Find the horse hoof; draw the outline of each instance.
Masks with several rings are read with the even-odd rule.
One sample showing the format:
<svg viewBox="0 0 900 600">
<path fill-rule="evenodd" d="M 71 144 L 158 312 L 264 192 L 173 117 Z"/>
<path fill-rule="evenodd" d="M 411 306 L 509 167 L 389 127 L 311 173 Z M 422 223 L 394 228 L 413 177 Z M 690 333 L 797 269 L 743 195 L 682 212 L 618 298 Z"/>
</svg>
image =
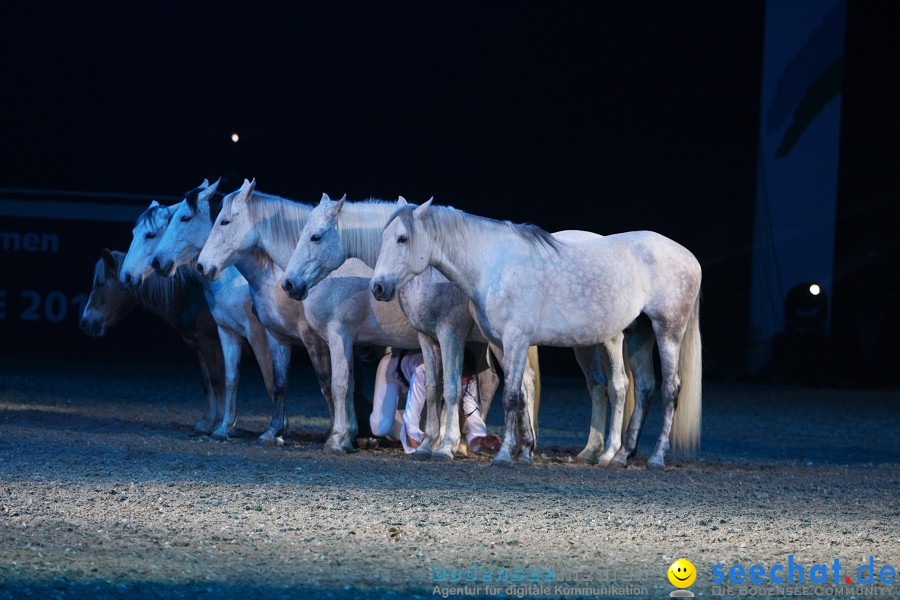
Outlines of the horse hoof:
<svg viewBox="0 0 900 600">
<path fill-rule="evenodd" d="M 665 466 L 664 459 L 660 457 L 652 457 L 648 460 L 647 467 L 649 469 L 664 470 Z"/>
<path fill-rule="evenodd" d="M 435 451 L 431 456 L 432 460 L 436 461 L 445 462 L 450 462 L 454 459 L 452 453 L 447 453 L 440 451 Z"/>
<path fill-rule="evenodd" d="M 218 441 L 228 441 L 228 434 L 226 430 L 218 429 L 211 434 L 212 438 Z"/>
<path fill-rule="evenodd" d="M 209 435 L 213 432 L 215 425 L 209 422 L 204 419 L 204 420 L 199 421 L 195 424 L 193 429 L 196 433 L 204 435 Z"/>
<path fill-rule="evenodd" d="M 346 445 L 340 443 L 334 442 L 326 443 L 323 449 L 323 451 L 329 454 L 338 455 L 343 455 L 353 453 L 356 451 L 355 449 Z"/>
<path fill-rule="evenodd" d="M 413 460 L 422 461 L 429 461 L 432 457 L 432 452 L 428 451 L 417 450 L 409 455 Z"/>
<path fill-rule="evenodd" d="M 260 445 L 268 447 L 279 446 L 284 446 L 284 439 L 280 436 L 269 435 L 263 434 L 258 439 Z"/>
<path fill-rule="evenodd" d="M 597 460 L 597 456 L 592 453 L 588 454 L 578 454 L 573 461 L 577 464 L 584 464 L 591 465 L 596 464 Z"/>
<path fill-rule="evenodd" d="M 604 454 L 597 458 L 596 465 L 599 467 L 608 467 L 613 457 L 612 455 L 608 455 Z"/>
<path fill-rule="evenodd" d="M 510 468 L 514 466 L 513 460 L 507 456 L 502 457 L 498 456 L 491 461 L 491 466 L 495 466 L 499 467 Z"/>
<path fill-rule="evenodd" d="M 618 467 L 623 468 L 627 467 L 627 458 L 622 455 L 618 454 L 609 462 L 609 466 L 614 467 Z"/>
</svg>

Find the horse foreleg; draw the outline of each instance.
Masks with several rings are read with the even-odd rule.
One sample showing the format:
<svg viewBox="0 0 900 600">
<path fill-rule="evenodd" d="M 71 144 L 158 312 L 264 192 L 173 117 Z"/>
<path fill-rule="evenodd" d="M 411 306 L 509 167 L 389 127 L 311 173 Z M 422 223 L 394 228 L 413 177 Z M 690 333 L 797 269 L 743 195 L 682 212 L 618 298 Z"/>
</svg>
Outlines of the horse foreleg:
<svg viewBox="0 0 900 600">
<path fill-rule="evenodd" d="M 575 462 L 593 464 L 597 462 L 597 456 L 604 450 L 604 436 L 606 416 L 606 405 L 607 401 L 606 390 L 607 381 L 602 360 L 602 352 L 599 346 L 573 348 L 578 363 L 584 374 L 589 395 L 591 399 L 591 416 L 589 436 L 586 446 L 576 457 Z"/>
<path fill-rule="evenodd" d="M 204 393 L 207 403 L 207 411 L 203 418 L 194 425 L 194 431 L 207 435 L 211 433 L 216 424 L 217 410 L 217 404 L 216 391 L 213 385 L 210 373 L 210 366 L 207 355 L 208 349 L 203 347 L 203 340 L 192 341 L 188 342 L 196 351 L 201 370 Z"/>
<path fill-rule="evenodd" d="M 451 334 L 442 336 L 440 345 L 443 371 L 443 406 L 440 412 L 443 419 L 442 433 L 443 437 L 441 444 L 435 451 L 435 457 L 451 461 L 460 441 L 459 411 L 462 391 L 461 384 L 463 365 L 464 341 L 462 337 Z"/>
<path fill-rule="evenodd" d="M 322 394 L 328 408 L 331 421 L 330 432 L 334 422 L 334 402 L 331 385 L 332 375 L 331 362 L 328 343 L 311 330 L 305 330 L 299 334 L 308 353 Z"/>
<path fill-rule="evenodd" d="M 425 371 L 426 421 L 423 440 L 411 456 L 416 459 L 427 459 L 432 456 L 434 448 L 440 443 L 441 435 L 441 414 L 439 386 L 440 376 L 440 366 L 443 354 L 442 350 L 434 340 L 425 334 L 419 333 L 418 337 L 422 352 Z"/>
<path fill-rule="evenodd" d="M 518 433 L 518 460 L 526 464 L 530 464 L 534 441 L 532 432 L 531 417 L 526 409 L 521 387 L 527 358 L 528 342 L 524 335 L 505 338 L 502 359 L 504 371 L 506 377 L 503 396 L 505 415 L 505 429 L 503 442 L 499 452 L 491 463 L 495 465 L 511 465 L 513 460 L 513 452 L 516 448 L 516 438 Z"/>
<path fill-rule="evenodd" d="M 226 440 L 228 435 L 236 420 L 236 396 L 239 379 L 239 370 L 241 354 L 241 336 L 233 331 L 224 328 L 218 327 L 223 352 L 225 371 L 225 404 L 221 422 L 212 435 L 213 439 Z"/>
<path fill-rule="evenodd" d="M 607 466 L 621 446 L 621 433 L 624 414 L 624 407 L 628 384 L 628 380 L 625 370 L 623 354 L 623 347 L 624 335 L 620 332 L 602 345 L 607 357 L 609 370 L 608 385 L 609 396 L 611 404 L 610 425 L 607 435 L 606 446 L 602 454 L 598 457 L 597 464 L 601 466 Z"/>
<path fill-rule="evenodd" d="M 270 424 L 266 431 L 260 435 L 259 440 L 263 445 L 284 445 L 282 434 L 288 429 L 288 422 L 285 403 L 286 395 L 287 376 L 292 350 L 290 345 L 282 342 L 266 331 L 267 340 L 272 363 L 273 383 L 272 391 L 273 401 L 273 411 Z"/>
<path fill-rule="evenodd" d="M 478 358 L 476 370 L 478 371 L 477 375 L 478 397 L 482 419 L 487 422 L 489 410 L 500 383 L 500 379 L 488 358 L 488 348 L 487 344 L 472 343 L 471 346 L 477 349 L 476 355 Z"/>
<path fill-rule="evenodd" d="M 332 430 L 325 444 L 324 451 L 339 454 L 354 452 L 353 442 L 358 432 L 358 425 L 356 419 L 353 399 L 352 360 L 353 345 L 352 338 L 336 331 L 329 331 L 328 342 L 331 360 L 332 374 L 332 382 L 331 386 L 334 402 L 334 417 Z"/>
</svg>

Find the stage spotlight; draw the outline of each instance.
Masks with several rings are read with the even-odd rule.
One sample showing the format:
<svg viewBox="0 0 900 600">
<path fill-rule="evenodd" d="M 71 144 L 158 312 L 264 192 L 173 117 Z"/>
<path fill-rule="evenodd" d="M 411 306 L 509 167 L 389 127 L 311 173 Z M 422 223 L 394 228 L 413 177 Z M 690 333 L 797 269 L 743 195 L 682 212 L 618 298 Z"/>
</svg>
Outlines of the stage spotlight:
<svg viewBox="0 0 900 600">
<path fill-rule="evenodd" d="M 240 139 L 238 134 L 236 132 L 231 134 L 231 140 L 233 143 L 237 143 L 239 140 Z"/>
<path fill-rule="evenodd" d="M 809 286 L 809 293 L 814 296 L 818 296 L 821 292 L 821 287 L 817 284 L 814 283 Z"/>
</svg>

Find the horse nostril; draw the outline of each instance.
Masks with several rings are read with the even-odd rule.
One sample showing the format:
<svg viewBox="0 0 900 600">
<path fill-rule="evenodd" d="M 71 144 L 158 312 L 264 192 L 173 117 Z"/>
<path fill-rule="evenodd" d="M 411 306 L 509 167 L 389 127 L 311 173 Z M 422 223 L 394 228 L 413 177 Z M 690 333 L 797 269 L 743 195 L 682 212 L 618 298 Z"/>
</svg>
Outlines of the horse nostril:
<svg viewBox="0 0 900 600">
<path fill-rule="evenodd" d="M 294 288 L 294 286 L 293 282 L 289 279 L 285 279 L 282 285 L 283 289 L 287 292 L 291 292 Z"/>
<path fill-rule="evenodd" d="M 130 285 L 132 282 L 132 278 L 130 273 L 126 273 L 124 276 L 124 282 L 126 285 Z"/>
<path fill-rule="evenodd" d="M 373 284 L 373 293 L 376 297 L 377 298 L 382 296 L 384 291 L 382 285 L 378 283 L 374 283 L 376 284 Z"/>
<path fill-rule="evenodd" d="M 196 266 L 196 268 L 200 274 L 203 274 L 205 271 L 203 264 L 198 262 Z"/>
<path fill-rule="evenodd" d="M 156 257 L 154 257 L 151 262 L 151 265 L 153 269 L 158 271 L 161 270 L 161 265 L 159 259 Z"/>
</svg>

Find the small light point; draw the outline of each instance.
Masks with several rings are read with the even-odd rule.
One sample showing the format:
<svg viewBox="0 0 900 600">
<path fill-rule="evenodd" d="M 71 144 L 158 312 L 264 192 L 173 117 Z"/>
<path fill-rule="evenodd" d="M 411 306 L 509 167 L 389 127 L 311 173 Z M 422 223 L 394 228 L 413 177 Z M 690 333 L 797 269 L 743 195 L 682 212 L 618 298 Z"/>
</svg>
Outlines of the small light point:
<svg viewBox="0 0 900 600">
<path fill-rule="evenodd" d="M 236 132 L 231 134 L 231 140 L 233 143 L 237 143 L 239 140 L 240 139 L 238 134 Z"/>
<path fill-rule="evenodd" d="M 814 283 L 809 286 L 809 290 L 810 294 L 814 296 L 818 296 L 821 292 L 821 289 L 819 285 Z"/>
</svg>

